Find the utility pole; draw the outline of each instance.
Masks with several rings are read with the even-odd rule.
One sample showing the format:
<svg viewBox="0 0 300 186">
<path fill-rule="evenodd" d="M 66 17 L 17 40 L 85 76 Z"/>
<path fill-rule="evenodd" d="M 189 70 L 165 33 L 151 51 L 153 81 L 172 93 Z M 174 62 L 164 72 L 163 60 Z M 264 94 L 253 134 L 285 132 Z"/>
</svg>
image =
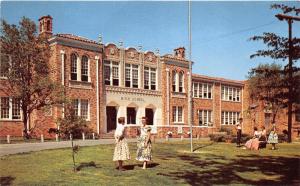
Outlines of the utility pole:
<svg viewBox="0 0 300 186">
<path fill-rule="evenodd" d="M 191 51 L 191 1 L 189 0 L 188 7 L 188 27 L 189 45 L 189 57 L 188 62 L 189 60 L 189 70 L 188 87 L 188 122 L 190 126 L 190 151 L 193 152 L 193 132 L 192 125 L 193 127 L 192 120 L 192 115 L 193 117 L 192 110 L 192 68 Z"/>
<path fill-rule="evenodd" d="M 275 15 L 280 21 L 285 20 L 288 22 L 288 26 L 289 38 L 288 40 L 289 44 L 289 53 L 288 72 L 288 142 L 292 142 L 292 137 L 291 139 L 292 131 L 292 111 L 293 101 L 292 103 L 293 95 L 293 72 L 293 61 L 292 63 L 293 57 L 292 58 L 293 52 L 292 33 L 292 26 L 293 20 L 298 21 L 300 21 L 300 17 L 289 16 L 287 15 L 282 14 L 278 14 L 276 15 Z"/>
</svg>

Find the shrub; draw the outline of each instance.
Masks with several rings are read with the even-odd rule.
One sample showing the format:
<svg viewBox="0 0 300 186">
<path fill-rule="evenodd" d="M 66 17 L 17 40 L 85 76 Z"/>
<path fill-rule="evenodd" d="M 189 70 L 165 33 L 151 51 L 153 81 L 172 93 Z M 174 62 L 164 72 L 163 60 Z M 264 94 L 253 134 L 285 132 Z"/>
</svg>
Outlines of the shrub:
<svg viewBox="0 0 300 186">
<path fill-rule="evenodd" d="M 209 136 L 211 141 L 218 142 L 225 142 L 225 135 L 219 134 L 210 134 Z"/>
</svg>

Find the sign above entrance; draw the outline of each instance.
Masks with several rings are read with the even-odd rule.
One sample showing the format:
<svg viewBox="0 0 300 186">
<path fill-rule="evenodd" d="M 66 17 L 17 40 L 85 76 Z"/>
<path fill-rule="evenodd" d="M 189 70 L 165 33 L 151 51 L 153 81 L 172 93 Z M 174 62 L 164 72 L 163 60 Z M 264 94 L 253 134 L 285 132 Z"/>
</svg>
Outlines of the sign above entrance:
<svg viewBox="0 0 300 186">
<path fill-rule="evenodd" d="M 133 97 L 135 98 L 127 97 L 121 97 L 121 100 L 130 101 L 136 101 L 140 102 L 144 102 L 146 101 L 142 98 L 137 98 Z"/>
</svg>

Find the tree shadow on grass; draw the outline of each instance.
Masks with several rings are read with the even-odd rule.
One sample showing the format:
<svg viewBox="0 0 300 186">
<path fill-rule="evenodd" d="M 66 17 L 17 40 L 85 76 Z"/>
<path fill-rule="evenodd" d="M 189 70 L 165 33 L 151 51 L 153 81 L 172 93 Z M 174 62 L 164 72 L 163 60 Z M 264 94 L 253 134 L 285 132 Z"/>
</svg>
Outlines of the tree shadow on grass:
<svg viewBox="0 0 300 186">
<path fill-rule="evenodd" d="M 12 185 L 13 180 L 15 180 L 15 177 L 7 176 L 3 176 L 5 177 L 0 177 L 0 185 L 3 186 L 1 185 L 5 186 Z"/>
<path fill-rule="evenodd" d="M 81 165 L 77 166 L 76 170 L 79 171 L 84 168 L 92 167 L 97 168 L 102 168 L 100 166 L 96 165 L 97 164 L 93 161 L 89 162 L 84 162 L 79 164 Z"/>
<path fill-rule="evenodd" d="M 211 155 L 202 159 L 200 157 L 183 155 L 185 156 L 179 156 L 180 159 L 191 164 L 191 167 L 187 170 L 180 169 L 180 170 L 167 173 L 159 173 L 156 175 L 160 175 L 170 177 L 176 180 L 183 180 L 189 184 L 194 185 L 205 185 L 220 184 L 222 185 L 233 184 L 268 185 L 300 185 L 300 156 L 288 157 L 258 156 L 260 155 L 237 156 L 237 159 L 227 159 L 223 156 L 219 156 Z"/>
<path fill-rule="evenodd" d="M 214 142 L 213 142 L 199 146 L 194 149 L 193 150 L 193 151 L 197 151 L 199 149 L 204 148 L 210 146 L 214 144 Z"/>
</svg>

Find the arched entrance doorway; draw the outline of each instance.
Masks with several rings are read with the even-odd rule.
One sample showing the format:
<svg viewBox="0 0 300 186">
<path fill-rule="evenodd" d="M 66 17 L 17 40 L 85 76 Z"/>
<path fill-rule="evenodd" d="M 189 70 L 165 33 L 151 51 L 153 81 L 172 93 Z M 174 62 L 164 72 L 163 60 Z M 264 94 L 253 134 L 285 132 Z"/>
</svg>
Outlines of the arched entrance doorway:
<svg viewBox="0 0 300 186">
<path fill-rule="evenodd" d="M 108 133 L 114 131 L 116 128 L 117 120 L 117 116 L 118 104 L 117 104 L 114 102 L 110 102 L 106 107 L 106 115 L 107 131 Z"/>
</svg>

